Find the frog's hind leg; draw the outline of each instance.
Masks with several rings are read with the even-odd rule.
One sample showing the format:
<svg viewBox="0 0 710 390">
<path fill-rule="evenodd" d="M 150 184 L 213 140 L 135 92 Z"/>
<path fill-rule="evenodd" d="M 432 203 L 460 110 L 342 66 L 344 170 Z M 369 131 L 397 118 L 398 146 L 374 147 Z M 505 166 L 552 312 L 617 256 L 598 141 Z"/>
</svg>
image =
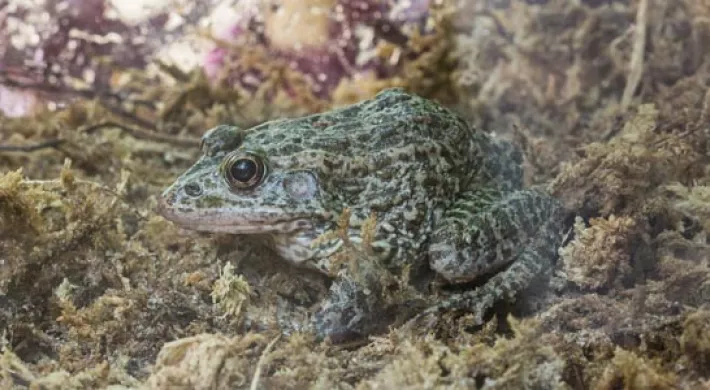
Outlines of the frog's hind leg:
<svg viewBox="0 0 710 390">
<path fill-rule="evenodd" d="M 527 190 L 517 191 L 504 195 L 493 190 L 478 190 L 462 198 L 444 215 L 438 229 L 433 233 L 429 251 L 430 267 L 451 283 L 463 283 L 473 281 L 488 275 L 493 275 L 478 288 L 448 297 L 443 301 L 426 310 L 417 317 L 446 310 L 464 310 L 472 312 L 480 321 L 487 310 L 499 301 L 513 301 L 517 293 L 527 288 L 538 276 L 550 271 L 562 238 L 560 230 L 562 215 L 561 207 L 555 199 L 543 193 Z"/>
<path fill-rule="evenodd" d="M 538 250 L 528 248 L 521 253 L 519 258 L 506 269 L 494 275 L 478 288 L 448 296 L 441 301 L 417 314 L 411 321 L 437 313 L 453 311 L 465 311 L 474 315 L 474 323 L 478 325 L 483 324 L 485 314 L 497 303 L 504 302 L 514 302 L 516 295 L 527 287 L 549 267 L 549 255 Z"/>
</svg>

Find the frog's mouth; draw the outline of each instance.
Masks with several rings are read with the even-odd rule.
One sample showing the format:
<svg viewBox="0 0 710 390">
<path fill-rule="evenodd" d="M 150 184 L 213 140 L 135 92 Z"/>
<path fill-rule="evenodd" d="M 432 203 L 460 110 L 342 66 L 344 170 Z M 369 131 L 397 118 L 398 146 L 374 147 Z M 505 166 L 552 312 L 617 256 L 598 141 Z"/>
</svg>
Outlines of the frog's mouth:
<svg viewBox="0 0 710 390">
<path fill-rule="evenodd" d="M 313 224 L 311 220 L 299 215 L 284 213 L 282 209 L 272 208 L 250 209 L 236 210 L 232 208 L 221 208 L 199 209 L 171 205 L 165 197 L 160 197 L 156 211 L 165 218 L 186 229 L 205 232 L 240 234 L 289 233 L 313 229 Z"/>
</svg>

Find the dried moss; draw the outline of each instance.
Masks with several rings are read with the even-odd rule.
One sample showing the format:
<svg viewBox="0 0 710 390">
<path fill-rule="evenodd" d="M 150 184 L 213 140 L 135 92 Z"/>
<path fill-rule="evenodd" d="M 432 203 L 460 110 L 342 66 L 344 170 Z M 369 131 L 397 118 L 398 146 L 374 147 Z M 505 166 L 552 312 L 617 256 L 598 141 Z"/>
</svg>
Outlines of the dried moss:
<svg viewBox="0 0 710 390">
<path fill-rule="evenodd" d="M 110 363 L 103 362 L 78 373 L 73 374 L 61 369 L 47 373 L 35 374 L 9 349 L 5 349 L 0 360 L 0 384 L 5 389 L 44 389 L 51 390 L 97 388 L 107 388 L 111 385 L 113 389 L 121 389 L 138 388 L 140 382 L 130 376 L 123 369 L 114 367 Z"/>
<path fill-rule="evenodd" d="M 20 186 L 22 179 L 22 169 L 0 176 L 0 235 L 4 237 L 13 238 L 18 238 L 25 235 L 39 234 L 43 228 L 42 221 L 35 208 L 32 207 L 23 196 Z"/>
<path fill-rule="evenodd" d="M 659 111 L 652 105 L 642 105 L 632 119 L 625 123 L 619 134 L 607 143 L 595 142 L 584 147 L 583 152 L 584 157 L 577 163 L 565 163 L 561 173 L 550 185 L 550 190 L 561 198 L 569 210 L 578 210 L 583 215 L 597 215 L 608 216 L 613 213 L 619 215 L 640 214 L 646 212 L 646 208 L 652 205 L 655 193 L 661 184 L 687 177 L 688 167 L 700 163 L 702 156 L 696 145 L 692 145 L 692 139 L 673 138 L 657 132 Z"/>
<path fill-rule="evenodd" d="M 703 231 L 710 232 L 710 186 L 702 185 L 688 187 L 675 183 L 666 187 L 669 193 L 669 197 L 674 197 L 672 207 L 679 212 L 686 218 L 696 221 L 701 225 Z"/>
<path fill-rule="evenodd" d="M 236 387 L 246 387 L 253 373 L 252 363 L 267 343 L 263 336 L 251 334 L 232 338 L 214 335 L 200 335 L 179 340 L 166 344 L 158 356 L 153 373 L 146 383 L 153 388 L 169 388 L 173 387 L 199 389 L 232 389 Z"/>
<path fill-rule="evenodd" d="M 218 303 L 225 316 L 234 317 L 238 317 L 242 312 L 242 307 L 248 303 L 251 293 L 251 289 L 247 281 L 240 275 L 238 276 L 234 274 L 234 268 L 231 263 L 227 263 L 221 270 L 220 277 L 214 284 L 212 292 L 212 296 L 213 302 Z"/>
<path fill-rule="evenodd" d="M 692 367 L 702 376 L 706 378 L 710 375 L 710 312 L 706 310 L 700 310 L 688 316 L 683 325 L 684 329 L 680 340 L 683 352 L 688 359 Z"/>
<path fill-rule="evenodd" d="M 592 389 L 599 390 L 623 389 L 626 390 L 639 390 L 643 389 L 656 390 L 675 389 L 678 385 L 678 378 L 672 373 L 665 371 L 654 362 L 642 358 L 632 352 L 625 351 L 621 349 L 617 349 L 611 362 L 609 363 L 602 376 L 594 385 Z"/>
<path fill-rule="evenodd" d="M 628 278 L 632 270 L 630 247 L 632 239 L 636 229 L 636 223 L 632 218 L 626 217 L 617 218 L 613 215 L 606 219 L 597 218 L 590 220 L 590 227 L 585 227 L 582 219 L 578 217 L 575 223 L 575 240 L 560 250 L 560 253 L 568 280 L 585 289 L 596 290 L 601 288 L 608 289 L 614 287 L 619 288 L 624 278 Z"/>
</svg>

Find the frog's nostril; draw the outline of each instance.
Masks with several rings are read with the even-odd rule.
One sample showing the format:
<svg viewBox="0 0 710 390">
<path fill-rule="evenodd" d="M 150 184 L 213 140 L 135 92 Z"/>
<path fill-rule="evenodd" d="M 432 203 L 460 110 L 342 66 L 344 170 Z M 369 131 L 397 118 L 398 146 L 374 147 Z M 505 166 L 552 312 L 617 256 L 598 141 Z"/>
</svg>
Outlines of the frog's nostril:
<svg viewBox="0 0 710 390">
<path fill-rule="evenodd" d="M 200 185 L 196 183 L 190 183 L 186 185 L 185 185 L 184 189 L 186 194 L 190 196 L 198 196 L 202 193 L 202 189 Z"/>
</svg>

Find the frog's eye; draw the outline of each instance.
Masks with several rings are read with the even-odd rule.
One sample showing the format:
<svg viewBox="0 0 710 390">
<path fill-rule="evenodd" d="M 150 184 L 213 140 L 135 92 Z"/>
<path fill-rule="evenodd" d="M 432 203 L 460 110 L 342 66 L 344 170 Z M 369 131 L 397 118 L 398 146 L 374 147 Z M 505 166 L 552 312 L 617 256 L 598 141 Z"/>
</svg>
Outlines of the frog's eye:
<svg viewBox="0 0 710 390">
<path fill-rule="evenodd" d="M 225 179 L 232 189 L 249 189 L 254 187 L 261 183 L 267 172 L 266 166 L 262 157 L 250 152 L 239 151 L 231 154 L 226 157 L 222 165 L 222 172 Z"/>
</svg>

